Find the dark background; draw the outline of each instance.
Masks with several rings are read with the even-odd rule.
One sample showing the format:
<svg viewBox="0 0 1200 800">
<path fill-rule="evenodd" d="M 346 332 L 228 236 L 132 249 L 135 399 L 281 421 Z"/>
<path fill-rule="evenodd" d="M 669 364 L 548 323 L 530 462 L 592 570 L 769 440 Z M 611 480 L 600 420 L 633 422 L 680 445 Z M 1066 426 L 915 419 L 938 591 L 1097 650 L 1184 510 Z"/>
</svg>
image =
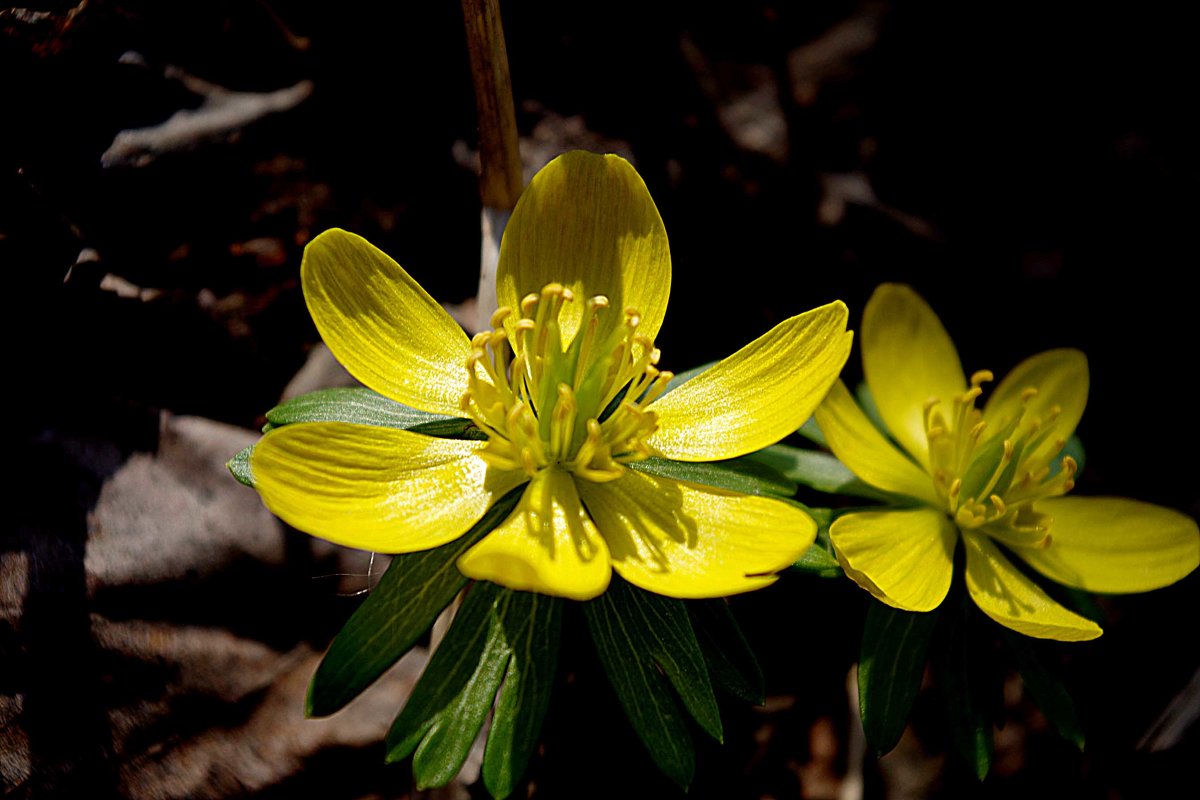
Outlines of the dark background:
<svg viewBox="0 0 1200 800">
<path fill-rule="evenodd" d="M 614 1 L 598 5 L 528 2 L 502 5 L 523 151 L 530 169 L 569 147 L 619 151 L 634 160 L 663 216 L 672 245 L 674 293 L 659 343 L 665 367 L 678 370 L 725 355 L 787 316 L 841 297 L 854 320 L 879 281 L 908 281 L 933 305 L 957 343 L 966 370 L 1006 371 L 1027 355 L 1060 345 L 1082 348 L 1091 360 L 1091 398 L 1079 431 L 1089 456 L 1077 492 L 1131 496 L 1200 515 L 1192 398 L 1197 170 L 1193 38 L 1176 4 L 876 2 L 660 4 Z M 479 203 L 471 157 L 478 136 L 458 3 L 89 2 L 0 9 L 3 122 L 0 129 L 0 264 L 8 284 L 8 416 L 19 478 L 9 499 L 19 522 L 0 552 L 69 561 L 72 589 L 46 594 L 90 654 L 87 623 L 96 614 L 139 616 L 133 600 L 98 609 L 80 564 L 104 470 L 82 469 L 65 442 L 105 443 L 120 460 L 157 448 L 161 410 L 255 429 L 318 339 L 300 296 L 298 269 L 303 244 L 331 225 L 357 231 L 391 254 L 438 299 L 458 303 L 474 293 L 479 247 Z M 950 758 L 931 698 L 918 707 L 916 736 L 880 766 L 866 758 L 866 795 L 904 797 L 896 782 L 908 758 L 925 781 L 913 795 L 1164 797 L 1198 754 L 1195 727 L 1168 752 L 1136 751 L 1137 740 L 1196 670 L 1196 577 L 1165 591 L 1103 601 L 1110 620 L 1099 642 L 1060 647 L 1090 742 L 1085 756 L 1055 738 L 1018 691 L 1010 693 L 996 774 L 980 787 Z M 847 769 L 846 671 L 855 658 L 864 598 L 854 587 L 796 579 L 735 604 L 766 666 L 771 702 L 765 711 L 730 707 L 725 749 L 703 746 L 693 795 L 704 797 L 833 797 Z M 583 642 L 572 643 L 574 679 L 562 686 L 547 724 L 547 752 L 531 768 L 540 796 L 670 793 L 620 718 Z M 292 108 L 139 163 L 101 161 L 119 131 L 155 125 L 202 99 L 163 72 L 169 65 L 230 91 L 271 92 L 311 80 L 311 95 Z M 378 744 L 303 760 L 305 786 L 335 797 L 399 796 L 409 791 L 404 767 L 382 769 Z M 15 610 L 4 620 L 1 694 L 28 696 L 33 652 L 69 684 L 74 666 Z M 51 771 L 103 775 L 111 792 L 135 794 L 100 713 L 65 753 L 50 747 Z M 282 649 L 302 641 L 319 650 L 353 603 L 305 584 L 311 626 L 292 619 L 282 633 L 265 611 L 246 632 Z M 286 580 L 235 589 L 275 610 L 288 605 Z M 300 784 L 289 780 L 224 793 L 290 797 Z M 74 700 L 93 703 L 86 686 L 54 706 L 59 723 L 70 727 Z M 63 784 L 42 777 L 13 788 L 17 795 L 54 794 Z M 28 707 L 5 724 L 48 733 Z M 177 741 L 168 716 L 157 740 Z M 94 668 L 88 680 L 111 680 L 109 667 Z"/>
</svg>

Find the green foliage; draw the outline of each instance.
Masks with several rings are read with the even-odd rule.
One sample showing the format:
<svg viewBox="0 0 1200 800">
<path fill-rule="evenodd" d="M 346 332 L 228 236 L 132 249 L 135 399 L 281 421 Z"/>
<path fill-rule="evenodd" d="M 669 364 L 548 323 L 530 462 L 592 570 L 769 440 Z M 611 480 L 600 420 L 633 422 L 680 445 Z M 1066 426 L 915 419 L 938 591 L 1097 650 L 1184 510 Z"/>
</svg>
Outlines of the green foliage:
<svg viewBox="0 0 1200 800">
<path fill-rule="evenodd" d="M 560 636 L 562 600 L 503 588 L 487 582 L 472 583 L 448 632 L 434 652 L 408 703 L 394 721 L 387 738 L 387 761 L 392 762 L 413 756 L 413 773 L 419 789 L 446 785 L 460 770 L 499 692 L 492 726 L 486 742 L 483 772 L 485 785 L 493 796 L 501 799 L 512 793 L 531 756 L 552 689 Z"/>
<path fill-rule="evenodd" d="M 670 684 L 699 726 L 720 742 L 722 736 L 721 721 L 703 655 L 692 629 L 684 602 L 639 590 L 615 576 L 607 592 L 582 606 L 596 651 L 628 719 L 659 768 L 680 787 L 686 789 L 694 773 L 694 750 L 684 717 L 666 684 Z"/>
<path fill-rule="evenodd" d="M 410 649 L 429 629 L 440 612 L 467 582 L 455 566 L 458 556 L 504 520 L 519 499 L 519 491 L 514 491 L 498 501 L 478 523 L 461 538 L 432 550 L 395 556 L 383 578 L 335 638 L 313 677 L 307 697 L 307 713 L 311 716 L 322 716 L 334 713 L 359 694 Z"/>
<path fill-rule="evenodd" d="M 765 698 L 765 687 L 761 667 L 725 599 L 690 601 L 686 605 L 697 641 L 703 654 L 709 675 L 718 686 L 743 701 L 761 705 Z"/>
<path fill-rule="evenodd" d="M 913 705 L 920 691 L 929 645 L 939 617 L 939 610 L 924 613 L 903 611 L 872 599 L 867 612 L 860 652 L 858 679 L 860 714 L 867 740 L 880 757 L 893 749 L 904 731 Z"/>
<path fill-rule="evenodd" d="M 683 462 L 654 457 L 629 463 L 631 468 L 651 475 L 715 487 L 744 494 L 790 498 L 795 494 L 797 487 L 795 482 L 785 477 L 769 465 L 760 462 L 750 456 L 714 462 Z"/>
<path fill-rule="evenodd" d="M 1006 644 L 1015 657 L 1021 678 L 1033 701 L 1063 738 L 1069 741 L 1082 751 L 1085 744 L 1085 737 L 1075 711 L 1074 703 L 1059 675 L 1054 672 L 1043 655 L 1046 644 L 1006 630 L 1003 635 Z"/>
<path fill-rule="evenodd" d="M 306 422 L 324 422 L 335 421 L 411 430 L 433 436 L 463 437 L 472 426 L 468 420 L 413 409 L 366 388 L 353 387 L 320 390 L 286 401 L 268 411 L 266 415 L 268 421 L 263 432 L 290 424 Z"/>
</svg>

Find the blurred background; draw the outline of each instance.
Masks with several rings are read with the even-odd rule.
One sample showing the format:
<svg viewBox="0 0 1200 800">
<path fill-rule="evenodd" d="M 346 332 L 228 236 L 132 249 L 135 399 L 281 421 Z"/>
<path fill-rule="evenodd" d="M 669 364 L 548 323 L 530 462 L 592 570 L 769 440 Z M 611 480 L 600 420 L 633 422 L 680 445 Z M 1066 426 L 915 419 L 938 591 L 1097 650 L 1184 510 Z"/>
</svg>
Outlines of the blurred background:
<svg viewBox="0 0 1200 800">
<path fill-rule="evenodd" d="M 0 527 L 0 782 L 7 797 L 483 797 L 470 772 L 446 790 L 416 792 L 404 764 L 384 768 L 382 737 L 423 662 L 418 651 L 345 712 L 322 722 L 302 720 L 303 689 L 320 654 L 382 567 L 284 528 L 223 470 L 283 394 L 337 382 L 305 309 L 297 276 L 303 244 L 332 225 L 359 232 L 397 259 L 435 298 L 459 305 L 475 294 L 480 244 L 474 104 L 459 4 L 89 0 L 0 7 L 0 262 L 6 282 L 8 498 L 14 521 Z M 659 341 L 665 368 L 679 370 L 726 355 L 782 319 L 839 297 L 850 305 L 853 323 L 878 282 L 909 282 L 932 304 L 958 345 L 965 369 L 1005 372 L 1028 354 L 1064 345 L 1087 352 L 1093 379 L 1080 434 L 1088 454 L 1078 493 L 1133 496 L 1200 516 L 1193 401 L 1198 166 L 1192 117 L 1197 51 L 1176 4 L 789 2 L 647 3 L 613 0 L 598 6 L 540 2 L 502 3 L 526 175 L 570 148 L 621 153 L 635 162 L 667 224 L 674 266 L 671 306 Z M 769 698 L 763 709 L 726 702 L 726 746 L 700 740 L 695 798 L 1171 797 L 1200 754 L 1198 654 L 1195 621 L 1200 582 L 1195 576 L 1152 595 L 1101 599 L 1109 620 L 1099 641 L 1057 648 L 1089 740 L 1083 755 L 1054 735 L 1001 660 L 1004 714 L 992 776 L 981 785 L 949 752 L 936 695 L 926 691 L 900 748 L 882 760 L 862 753 L 849 684 L 866 596 L 847 582 L 796 577 L 733 604 L 765 668 Z M 628 729 L 571 616 L 562 676 L 529 777 L 532 797 L 675 796 Z"/>
</svg>

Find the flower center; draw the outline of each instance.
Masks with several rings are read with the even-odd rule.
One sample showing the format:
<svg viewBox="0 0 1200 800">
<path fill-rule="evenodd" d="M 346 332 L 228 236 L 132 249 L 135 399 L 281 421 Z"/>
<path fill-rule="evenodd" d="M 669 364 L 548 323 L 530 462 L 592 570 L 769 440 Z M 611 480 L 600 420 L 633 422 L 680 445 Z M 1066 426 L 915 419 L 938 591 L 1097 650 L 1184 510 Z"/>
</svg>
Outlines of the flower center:
<svg viewBox="0 0 1200 800">
<path fill-rule="evenodd" d="M 1043 418 L 1029 412 L 1030 401 L 1039 393 L 1035 386 L 1024 390 L 1018 412 L 1009 420 L 986 422 L 974 403 L 982 393 L 981 385 L 994 379 L 992 372 L 983 370 L 971 375 L 969 390 L 954 397 L 946 418 L 940 399 L 932 398 L 925 404 L 925 428 L 929 449 L 930 465 L 936 489 L 951 516 L 962 529 L 982 529 L 997 539 L 1011 544 L 1049 546 L 1049 518 L 1032 510 L 1035 500 L 1064 494 L 1072 490 L 1078 465 L 1070 455 L 1063 456 L 1054 470 L 1054 463 L 1066 443 L 1058 431 L 1059 405 L 1052 406 Z"/>
<path fill-rule="evenodd" d="M 605 482 L 621 477 L 624 463 L 643 459 L 652 454 L 644 440 L 657 429 L 657 415 L 646 407 L 662 394 L 673 375 L 655 368 L 660 354 L 649 337 L 637 332 L 642 317 L 636 309 L 625 308 L 622 325 L 601 340 L 601 318 L 610 311 L 606 296 L 587 299 L 579 330 L 565 349 L 558 317 L 566 304 L 576 302 L 572 291 L 554 282 L 522 299 L 519 320 L 511 327 L 513 342 L 504 324 L 514 310 L 503 306 L 491 316 L 492 330 L 478 333 L 472 341 L 473 352 L 467 362 L 468 388 L 459 405 L 490 439 L 480 454 L 489 464 L 504 469 L 521 469 L 532 477 L 541 469 L 560 467 L 590 481 Z"/>
</svg>

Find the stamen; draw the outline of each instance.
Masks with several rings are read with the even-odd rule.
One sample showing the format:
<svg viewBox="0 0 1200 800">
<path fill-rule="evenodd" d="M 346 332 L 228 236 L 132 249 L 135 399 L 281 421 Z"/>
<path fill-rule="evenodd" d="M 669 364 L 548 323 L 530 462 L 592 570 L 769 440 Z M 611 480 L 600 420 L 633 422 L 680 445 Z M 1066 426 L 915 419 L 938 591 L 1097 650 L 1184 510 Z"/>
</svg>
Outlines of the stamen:
<svg viewBox="0 0 1200 800">
<path fill-rule="evenodd" d="M 992 371 L 986 370 L 978 370 L 971 375 L 969 382 L 973 387 L 977 387 L 986 382 L 991 382 L 995 380 Z"/>
</svg>

